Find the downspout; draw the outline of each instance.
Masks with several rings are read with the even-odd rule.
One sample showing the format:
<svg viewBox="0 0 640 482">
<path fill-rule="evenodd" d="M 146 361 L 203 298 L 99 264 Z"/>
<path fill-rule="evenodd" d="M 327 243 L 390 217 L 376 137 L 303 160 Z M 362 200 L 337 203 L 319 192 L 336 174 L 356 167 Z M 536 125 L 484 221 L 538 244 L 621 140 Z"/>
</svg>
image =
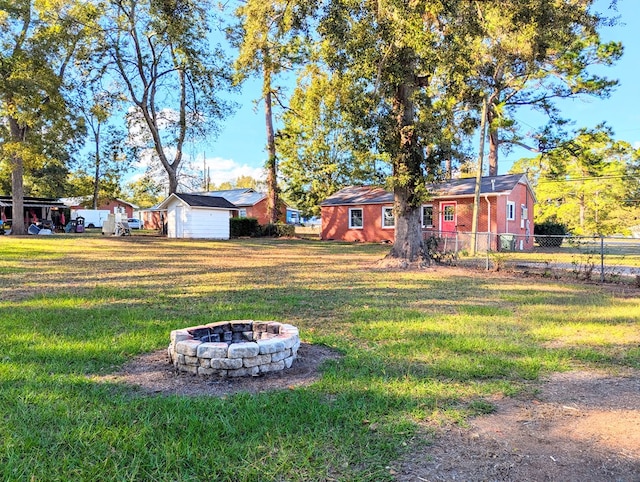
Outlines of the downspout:
<svg viewBox="0 0 640 482">
<path fill-rule="evenodd" d="M 505 202 L 507 207 L 507 211 L 505 214 L 505 233 L 510 233 L 510 221 L 508 213 L 508 209 L 509 203 L 510 202 L 509 195 L 507 194 Z M 514 212 L 514 216 L 515 218 L 515 214 Z"/>
<path fill-rule="evenodd" d="M 489 198 L 487 194 L 485 194 L 485 199 L 487 203 L 488 207 L 487 209 L 488 211 L 487 215 L 488 213 L 487 219 L 488 217 L 487 226 L 488 237 L 487 242 L 487 249 L 489 250 L 492 243 L 491 242 L 492 235 L 491 232 L 491 204 Z"/>
</svg>

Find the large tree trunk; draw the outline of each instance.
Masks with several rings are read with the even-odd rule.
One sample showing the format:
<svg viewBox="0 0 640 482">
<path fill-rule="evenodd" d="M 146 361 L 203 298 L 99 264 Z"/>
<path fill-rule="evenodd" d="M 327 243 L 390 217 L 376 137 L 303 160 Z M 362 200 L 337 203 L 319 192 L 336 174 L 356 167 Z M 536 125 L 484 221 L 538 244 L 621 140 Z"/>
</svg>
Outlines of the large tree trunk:
<svg viewBox="0 0 640 482">
<path fill-rule="evenodd" d="M 415 87 L 413 83 L 407 82 L 398 87 L 394 104 L 399 145 L 393 163 L 393 167 L 396 186 L 394 188 L 395 240 L 388 257 L 401 259 L 411 262 L 419 260 L 423 253 L 423 242 L 420 221 L 420 212 L 421 200 L 418 194 L 418 188 L 424 181 L 422 166 L 423 159 L 414 129 L 415 109 L 412 98 Z"/>
<path fill-rule="evenodd" d="M 12 173 L 11 177 L 12 193 L 12 216 L 11 233 L 15 235 L 22 235 L 26 234 L 26 227 L 24 221 L 24 187 L 23 183 L 24 169 L 24 164 L 20 153 L 15 151 L 11 155 L 11 163 Z M 12 141 L 16 143 L 23 142 L 26 127 L 21 127 L 16 119 L 9 117 L 10 133 Z"/>
<path fill-rule="evenodd" d="M 490 107 L 487 112 L 487 124 L 489 128 L 488 130 L 489 148 L 488 158 L 489 172 L 489 176 L 498 176 L 498 161 L 499 137 L 498 128 L 492 125 L 495 118 L 495 114 L 492 109 L 492 106 L 488 106 Z"/>
<path fill-rule="evenodd" d="M 178 188 L 177 170 L 170 168 L 165 167 L 168 176 L 169 186 L 169 190 L 168 195 L 170 195 L 177 192 Z"/>
<path fill-rule="evenodd" d="M 273 124 L 271 81 L 271 76 L 269 69 L 268 62 L 265 62 L 264 69 L 263 90 L 265 106 L 265 120 L 267 140 L 267 146 L 268 158 L 266 164 L 267 177 L 266 181 L 267 185 L 267 217 L 271 223 L 277 223 L 279 218 L 278 194 L 277 179 L 277 162 L 275 140 L 275 134 Z"/>
<path fill-rule="evenodd" d="M 423 253 L 422 231 L 420 221 L 420 207 L 413 206 L 411 200 L 413 197 L 409 189 L 398 187 L 394 189 L 395 207 L 396 214 L 395 219 L 395 241 L 388 257 L 402 259 L 412 262 L 420 259 Z"/>
<path fill-rule="evenodd" d="M 24 172 L 23 161 L 19 154 L 12 154 L 12 216 L 11 233 L 15 235 L 21 235 L 26 234 L 26 229 L 24 221 L 24 197 L 23 174 Z"/>
</svg>

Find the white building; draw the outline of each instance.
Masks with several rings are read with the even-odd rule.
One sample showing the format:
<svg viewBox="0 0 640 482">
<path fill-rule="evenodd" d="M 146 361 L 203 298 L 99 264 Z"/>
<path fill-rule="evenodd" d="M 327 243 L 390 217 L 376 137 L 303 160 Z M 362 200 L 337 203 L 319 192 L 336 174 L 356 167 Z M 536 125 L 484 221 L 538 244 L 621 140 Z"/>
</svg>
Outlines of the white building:
<svg viewBox="0 0 640 482">
<path fill-rule="evenodd" d="M 166 215 L 167 237 L 172 238 L 228 239 L 230 235 L 230 222 L 231 212 L 238 209 L 235 205 L 221 197 L 174 193 L 157 206 L 158 211 L 166 209 Z"/>
</svg>

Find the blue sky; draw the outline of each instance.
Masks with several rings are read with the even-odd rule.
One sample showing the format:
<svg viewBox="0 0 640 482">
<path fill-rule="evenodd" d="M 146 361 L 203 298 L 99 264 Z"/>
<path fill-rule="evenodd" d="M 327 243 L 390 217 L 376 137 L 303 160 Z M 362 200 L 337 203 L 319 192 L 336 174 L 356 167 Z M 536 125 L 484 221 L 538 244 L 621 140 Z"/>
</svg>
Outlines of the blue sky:
<svg viewBox="0 0 640 482">
<path fill-rule="evenodd" d="M 617 139 L 628 141 L 636 147 L 640 147 L 640 92 L 638 76 L 640 76 L 640 0 L 618 0 L 617 11 L 621 18 L 618 26 L 601 29 L 603 41 L 617 40 L 622 42 L 625 48 L 624 56 L 615 66 L 598 72 L 612 78 L 619 79 L 620 85 L 609 99 L 584 98 L 565 101 L 561 104 L 562 115 L 575 121 L 574 127 L 592 127 L 604 121 L 613 128 Z M 241 96 L 236 99 L 241 105 L 234 115 L 225 121 L 220 135 L 202 152 L 195 154 L 199 160 L 206 156 L 212 182 L 216 184 L 236 179 L 240 175 L 259 177 L 266 158 L 264 116 L 261 104 L 256 110 L 254 101 L 260 91 L 260 81 L 253 80 L 244 85 Z M 522 157 L 532 157 L 530 152 L 518 150 L 500 159 L 499 172 L 506 173 L 513 162 Z M 616 13 L 607 11 L 609 0 L 597 0 L 596 9 L 603 13 Z M 536 120 L 522 117 L 518 120 L 534 129 Z"/>
</svg>

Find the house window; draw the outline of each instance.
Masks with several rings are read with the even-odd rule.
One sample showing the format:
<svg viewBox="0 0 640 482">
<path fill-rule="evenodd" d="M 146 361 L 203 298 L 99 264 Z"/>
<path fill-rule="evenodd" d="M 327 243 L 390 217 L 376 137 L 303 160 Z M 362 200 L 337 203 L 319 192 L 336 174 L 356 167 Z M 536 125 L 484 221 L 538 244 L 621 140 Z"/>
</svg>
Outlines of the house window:
<svg viewBox="0 0 640 482">
<path fill-rule="evenodd" d="M 521 226 L 520 225 L 521 229 L 525 229 L 526 221 L 528 218 L 528 209 L 525 205 L 521 205 L 521 218 L 520 222 Z"/>
<path fill-rule="evenodd" d="M 245 209 L 239 209 L 239 217 L 242 218 L 246 218 L 247 216 L 247 210 Z"/>
<path fill-rule="evenodd" d="M 507 204 L 507 220 L 515 220 L 515 202 L 508 201 Z"/>
<path fill-rule="evenodd" d="M 383 207 L 382 210 L 382 227 L 385 228 L 394 228 L 395 226 L 395 220 L 394 216 L 393 209 L 392 207 Z"/>
<path fill-rule="evenodd" d="M 355 208 L 353 209 L 349 209 L 349 228 L 356 229 L 363 229 L 363 210 L 360 208 Z"/>
<path fill-rule="evenodd" d="M 453 222 L 455 219 L 455 206 L 451 205 L 446 205 L 448 206 L 444 206 L 443 220 L 446 222 Z"/>
<path fill-rule="evenodd" d="M 423 205 L 422 208 L 422 227 L 424 228 L 428 228 L 433 227 L 433 206 L 431 205 Z"/>
</svg>

